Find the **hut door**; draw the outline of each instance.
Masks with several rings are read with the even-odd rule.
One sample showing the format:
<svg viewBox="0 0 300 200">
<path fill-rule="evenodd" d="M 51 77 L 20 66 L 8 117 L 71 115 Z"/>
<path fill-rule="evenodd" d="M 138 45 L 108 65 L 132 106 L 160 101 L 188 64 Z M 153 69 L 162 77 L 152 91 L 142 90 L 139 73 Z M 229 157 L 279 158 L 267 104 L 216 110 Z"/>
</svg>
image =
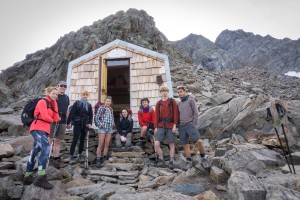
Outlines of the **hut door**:
<svg viewBox="0 0 300 200">
<path fill-rule="evenodd" d="M 100 101 L 104 103 L 104 101 L 107 95 L 107 66 L 105 60 L 101 58 L 100 73 Z"/>
</svg>

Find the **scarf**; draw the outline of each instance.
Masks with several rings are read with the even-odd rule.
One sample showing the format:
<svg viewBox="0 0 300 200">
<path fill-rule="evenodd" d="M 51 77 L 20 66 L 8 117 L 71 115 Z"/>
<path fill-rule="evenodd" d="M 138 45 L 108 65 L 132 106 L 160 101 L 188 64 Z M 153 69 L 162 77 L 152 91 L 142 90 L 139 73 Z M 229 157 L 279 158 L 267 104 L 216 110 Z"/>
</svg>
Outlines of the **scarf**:
<svg viewBox="0 0 300 200">
<path fill-rule="evenodd" d="M 86 110 L 87 112 L 88 110 L 88 101 L 85 99 L 81 98 L 80 101 L 83 105 L 83 106 Z"/>
<path fill-rule="evenodd" d="M 142 107 L 143 113 L 145 113 L 149 112 L 150 108 L 149 104 L 147 107 Z"/>
<path fill-rule="evenodd" d="M 187 101 L 189 97 L 187 96 L 183 97 L 181 99 L 182 103 L 183 102 Z"/>
</svg>

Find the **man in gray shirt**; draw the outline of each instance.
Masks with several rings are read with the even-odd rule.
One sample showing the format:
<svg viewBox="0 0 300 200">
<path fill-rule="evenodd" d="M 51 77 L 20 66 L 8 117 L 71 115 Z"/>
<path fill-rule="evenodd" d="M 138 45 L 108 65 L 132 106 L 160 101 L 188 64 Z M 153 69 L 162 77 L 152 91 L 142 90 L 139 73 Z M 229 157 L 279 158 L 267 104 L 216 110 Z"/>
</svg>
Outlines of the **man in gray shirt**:
<svg viewBox="0 0 300 200">
<path fill-rule="evenodd" d="M 186 95 L 186 90 L 184 86 L 178 86 L 177 89 L 178 94 L 180 98 L 180 102 L 178 103 L 179 115 L 179 129 L 178 127 L 179 132 L 180 144 L 183 145 L 184 150 L 186 157 L 187 162 L 187 166 L 186 167 L 188 168 L 192 166 L 191 157 L 191 153 L 189 143 L 189 139 L 190 139 L 197 144 L 200 155 L 201 164 L 204 169 L 208 171 L 210 170 L 210 166 L 205 156 L 205 148 L 203 140 L 200 139 L 200 135 L 196 127 L 198 118 L 198 110 L 194 99 L 193 98 L 189 98 L 187 94 Z"/>
</svg>

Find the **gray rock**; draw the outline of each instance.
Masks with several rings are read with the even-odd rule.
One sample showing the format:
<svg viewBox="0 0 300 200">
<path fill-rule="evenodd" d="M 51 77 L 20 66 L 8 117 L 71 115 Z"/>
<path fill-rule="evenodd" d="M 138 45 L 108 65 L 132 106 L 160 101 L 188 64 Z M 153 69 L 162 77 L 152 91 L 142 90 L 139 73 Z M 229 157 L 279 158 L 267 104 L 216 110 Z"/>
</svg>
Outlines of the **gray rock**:
<svg viewBox="0 0 300 200">
<path fill-rule="evenodd" d="M 7 190 L 7 194 L 9 198 L 14 199 L 20 199 L 22 197 L 23 191 L 24 190 L 23 186 L 12 186 L 14 187 L 9 187 Z"/>
<path fill-rule="evenodd" d="M 138 200 L 136 199 L 143 200 L 155 199 L 164 200 L 170 200 L 168 199 L 177 200 L 181 200 L 183 199 L 188 200 L 192 200 L 193 198 L 186 195 L 180 194 L 181 193 L 162 191 L 154 191 L 152 192 L 137 193 L 129 194 L 115 194 L 110 197 L 110 200 Z"/>
<path fill-rule="evenodd" d="M 4 144 L 0 143 L 0 160 L 1 158 L 5 158 L 12 157 L 14 154 L 14 150 L 10 144 Z"/>
<path fill-rule="evenodd" d="M 178 192 L 186 195 L 193 196 L 197 195 L 205 190 L 202 184 L 198 183 L 200 184 L 193 184 L 187 183 L 185 184 L 181 184 L 177 186 L 176 185 L 174 189 L 173 190 L 174 192 Z"/>
<path fill-rule="evenodd" d="M 229 180 L 228 181 L 228 195 L 229 193 L 231 199 L 236 200 L 241 200 L 243 199 L 248 200 L 252 199 L 259 200 L 265 200 L 265 199 L 267 192 L 264 188 L 262 183 L 254 176 L 248 174 L 244 172 L 237 171 L 232 173 Z"/>
<path fill-rule="evenodd" d="M 38 187 L 37 187 L 32 184 L 26 187 L 22 196 L 21 200 L 34 199 L 58 199 L 61 197 L 66 195 L 65 190 L 63 184 L 59 181 L 50 181 L 51 184 L 53 184 L 54 188 L 50 190 L 46 190 L 42 188 Z"/>
<path fill-rule="evenodd" d="M 5 178 L 0 178 L 0 198 L 5 199 L 7 199 L 8 198 L 7 191 L 9 188 L 14 186 L 14 182 L 11 177 L 3 177 Z"/>
</svg>

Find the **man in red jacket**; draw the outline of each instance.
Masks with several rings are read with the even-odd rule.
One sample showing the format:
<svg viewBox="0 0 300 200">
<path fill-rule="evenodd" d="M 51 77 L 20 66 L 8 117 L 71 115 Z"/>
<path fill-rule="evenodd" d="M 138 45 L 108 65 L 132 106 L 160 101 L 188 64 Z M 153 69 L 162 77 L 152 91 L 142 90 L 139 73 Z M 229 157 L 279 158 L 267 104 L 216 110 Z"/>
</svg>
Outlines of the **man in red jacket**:
<svg viewBox="0 0 300 200">
<path fill-rule="evenodd" d="M 144 138 L 149 128 L 153 129 L 154 127 L 153 128 L 155 117 L 155 110 L 151 107 L 153 106 L 149 105 L 150 102 L 148 98 L 142 98 L 140 102 L 141 103 L 140 108 L 138 111 L 138 118 L 141 129 L 140 137 L 140 141 L 144 141 Z"/>
<path fill-rule="evenodd" d="M 178 108 L 175 100 L 171 98 L 169 98 L 169 89 L 165 86 L 161 86 L 159 91 L 162 97 L 162 99 L 156 103 L 156 107 L 155 108 L 156 112 L 156 116 L 154 126 L 156 127 L 154 131 L 155 137 L 155 148 L 157 153 L 159 157 L 158 159 L 157 166 L 161 167 L 165 164 L 162 150 L 160 146 L 160 142 L 164 141 L 165 137 L 167 139 L 169 143 L 170 153 L 170 157 L 169 168 L 173 168 L 174 163 L 175 145 L 176 136 L 175 135 L 176 130 L 176 126 L 178 123 Z"/>
</svg>

